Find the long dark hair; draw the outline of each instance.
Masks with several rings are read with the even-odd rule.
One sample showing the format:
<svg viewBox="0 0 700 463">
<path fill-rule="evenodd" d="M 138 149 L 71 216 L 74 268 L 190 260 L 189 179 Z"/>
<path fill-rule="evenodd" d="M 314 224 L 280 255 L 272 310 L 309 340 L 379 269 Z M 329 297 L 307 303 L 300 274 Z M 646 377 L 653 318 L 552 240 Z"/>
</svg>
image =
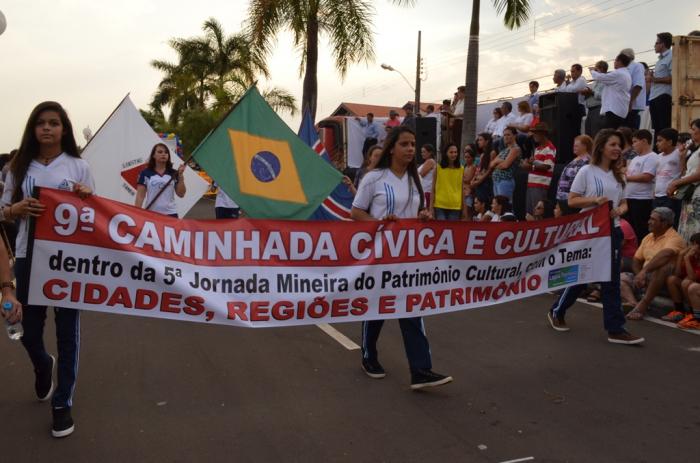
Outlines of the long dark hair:
<svg viewBox="0 0 700 463">
<path fill-rule="evenodd" d="M 501 215 L 507 212 L 511 212 L 512 210 L 512 205 L 509 198 L 505 196 L 501 195 L 497 195 L 493 198 L 501 207 Z"/>
<path fill-rule="evenodd" d="M 369 165 L 371 157 L 372 152 L 377 149 L 381 150 L 382 148 L 380 145 L 376 144 L 371 146 L 370 146 L 365 153 L 365 154 L 361 167 L 362 169 L 366 169 Z"/>
<path fill-rule="evenodd" d="M 433 159 L 435 158 L 435 147 L 431 144 L 427 143 L 429 144 L 426 144 L 422 145 L 421 149 L 425 149 L 430 155 L 430 158 Z"/>
<path fill-rule="evenodd" d="M 376 169 L 389 169 L 391 165 L 392 150 L 395 146 L 401 134 L 405 133 L 409 133 L 415 137 L 415 133 L 409 126 L 396 126 L 389 134 L 385 140 L 380 159 L 377 164 Z M 424 194 L 416 162 L 414 157 L 407 167 L 407 171 L 410 175 L 419 193 L 420 200 L 419 211 L 425 208 L 424 198 Z"/>
<path fill-rule="evenodd" d="M 478 143 L 475 145 L 477 146 L 476 151 L 480 156 L 479 166 L 489 166 L 491 159 L 491 153 L 493 150 L 493 141 L 492 136 L 489 132 L 485 132 L 478 134 L 477 138 L 479 137 L 483 138 L 487 142 L 482 152 L 479 150 Z"/>
<path fill-rule="evenodd" d="M 12 196 L 12 202 L 16 202 L 22 200 L 22 184 L 31 163 L 39 154 L 40 147 L 36 135 L 36 126 L 39 116 L 46 111 L 53 111 L 58 113 L 60 119 L 63 127 L 63 133 L 61 139 L 61 150 L 71 157 L 81 158 L 78 149 L 74 136 L 72 124 L 65 110 L 59 103 L 51 101 L 45 101 L 36 106 L 32 111 L 27 121 L 22 138 L 20 146 L 10 165 L 10 170 L 14 180 L 14 188 Z"/>
<path fill-rule="evenodd" d="M 459 148 L 455 143 L 449 143 L 445 145 L 440 161 L 440 167 L 444 169 L 447 168 L 456 168 L 460 167 L 460 163 Z M 450 161 L 447 154 L 451 147 L 455 147 L 458 153 L 457 157 L 454 161 Z"/>
<path fill-rule="evenodd" d="M 168 155 L 168 160 L 166 164 L 166 172 L 174 170 L 173 165 L 171 158 L 171 154 L 168 146 L 163 143 L 158 143 L 153 146 L 150 154 L 147 168 L 151 169 L 155 169 L 155 161 L 154 156 L 158 147 L 163 147 L 167 151 Z"/>
<path fill-rule="evenodd" d="M 624 142 L 624 138 L 623 134 L 616 130 L 612 129 L 604 129 L 599 131 L 595 138 L 593 150 L 591 157 L 590 164 L 599 166 L 602 162 L 604 148 L 610 138 L 617 137 L 621 146 L 621 150 Z M 621 154 L 620 157 L 611 163 L 610 168 L 614 175 L 616 181 L 624 187 L 625 185 L 625 178 L 622 171 L 623 167 L 623 157 Z"/>
</svg>

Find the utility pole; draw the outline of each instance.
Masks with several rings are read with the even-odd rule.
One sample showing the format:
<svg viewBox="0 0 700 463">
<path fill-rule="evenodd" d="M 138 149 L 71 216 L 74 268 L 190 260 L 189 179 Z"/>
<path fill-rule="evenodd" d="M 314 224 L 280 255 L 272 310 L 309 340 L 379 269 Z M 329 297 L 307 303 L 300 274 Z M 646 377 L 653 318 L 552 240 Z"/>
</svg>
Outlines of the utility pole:
<svg viewBox="0 0 700 463">
<path fill-rule="evenodd" d="M 415 97 L 415 103 L 414 114 L 420 114 L 420 102 L 421 80 L 421 31 L 418 31 L 417 59 L 416 72 Z"/>
</svg>

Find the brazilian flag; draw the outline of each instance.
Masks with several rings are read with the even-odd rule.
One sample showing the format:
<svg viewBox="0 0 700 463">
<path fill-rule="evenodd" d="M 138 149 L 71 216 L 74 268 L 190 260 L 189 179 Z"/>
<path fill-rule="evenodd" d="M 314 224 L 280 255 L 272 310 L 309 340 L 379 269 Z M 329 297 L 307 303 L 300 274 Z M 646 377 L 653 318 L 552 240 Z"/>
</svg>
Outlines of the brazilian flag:
<svg viewBox="0 0 700 463">
<path fill-rule="evenodd" d="M 252 218 L 287 219 L 307 219 L 339 183 L 343 175 L 313 151 L 284 123 L 253 86 L 244 95 L 218 126 L 200 143 L 191 156 L 223 190 Z"/>
</svg>

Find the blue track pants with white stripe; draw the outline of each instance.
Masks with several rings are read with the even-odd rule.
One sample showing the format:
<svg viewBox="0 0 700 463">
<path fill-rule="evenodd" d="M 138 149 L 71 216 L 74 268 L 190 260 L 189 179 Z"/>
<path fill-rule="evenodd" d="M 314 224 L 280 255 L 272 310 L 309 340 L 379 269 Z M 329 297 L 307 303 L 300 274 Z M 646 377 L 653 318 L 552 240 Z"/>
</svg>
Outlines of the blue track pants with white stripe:
<svg viewBox="0 0 700 463">
<path fill-rule="evenodd" d="M 622 237 L 622 233 L 619 227 L 613 228 L 611 243 L 612 252 L 611 261 L 611 281 L 607 282 L 601 282 L 601 301 L 603 306 L 604 328 L 611 334 L 619 334 L 624 332 L 625 317 L 621 307 L 620 282 L 621 251 Z M 575 302 L 577 298 L 586 286 L 586 284 L 573 286 L 566 288 L 551 308 L 551 312 L 559 318 L 564 319 L 567 309 Z"/>
<path fill-rule="evenodd" d="M 427 370 L 432 369 L 430 348 L 424 327 L 422 317 L 411 317 L 398 319 L 402 334 L 405 349 L 410 369 L 413 373 L 417 370 Z M 371 360 L 377 360 L 378 355 L 376 345 L 385 320 L 371 320 L 362 323 L 362 351 L 364 358 Z"/>
<path fill-rule="evenodd" d="M 52 404 L 53 408 L 66 407 L 71 407 L 78 369 L 80 334 L 80 314 L 79 310 L 64 308 L 54 308 L 58 357 L 57 376 L 57 386 L 52 398 Z M 28 297 L 29 268 L 27 258 L 17 258 L 15 265 L 15 273 L 17 281 L 17 296 L 23 307 L 23 318 L 22 323 L 24 331 L 22 343 L 28 353 L 35 370 L 50 367 L 51 361 L 44 344 L 43 333 L 47 310 L 47 306 L 31 306 L 27 304 Z"/>
</svg>

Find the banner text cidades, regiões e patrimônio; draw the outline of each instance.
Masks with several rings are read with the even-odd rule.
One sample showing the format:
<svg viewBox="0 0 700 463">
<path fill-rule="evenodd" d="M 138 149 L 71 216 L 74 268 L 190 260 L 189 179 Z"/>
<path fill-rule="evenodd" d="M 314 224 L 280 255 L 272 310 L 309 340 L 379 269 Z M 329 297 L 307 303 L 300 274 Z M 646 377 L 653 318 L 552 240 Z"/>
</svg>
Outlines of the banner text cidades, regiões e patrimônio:
<svg viewBox="0 0 700 463">
<path fill-rule="evenodd" d="M 41 188 L 39 200 L 48 207 L 33 228 L 29 303 L 141 316 L 253 327 L 285 326 L 422 316 L 451 312 L 511 301 L 577 284 L 610 280 L 611 266 L 609 206 L 562 218 L 532 222 L 504 222 L 496 223 L 402 220 L 394 222 L 328 222 L 249 220 L 179 220 L 95 196 L 83 200 L 73 193 Z"/>
</svg>

